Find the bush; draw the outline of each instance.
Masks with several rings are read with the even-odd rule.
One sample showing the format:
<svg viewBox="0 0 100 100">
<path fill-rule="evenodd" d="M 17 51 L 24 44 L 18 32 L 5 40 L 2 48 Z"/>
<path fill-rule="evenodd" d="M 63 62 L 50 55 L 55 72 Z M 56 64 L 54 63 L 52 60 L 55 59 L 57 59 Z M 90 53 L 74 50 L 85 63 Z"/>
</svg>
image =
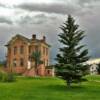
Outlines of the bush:
<svg viewBox="0 0 100 100">
<path fill-rule="evenodd" d="M 7 73 L 3 71 L 0 71 L 0 81 L 3 82 L 11 82 L 15 81 L 15 78 L 13 73 Z"/>
<path fill-rule="evenodd" d="M 8 82 L 12 82 L 15 81 L 15 77 L 13 73 L 8 73 L 7 80 Z"/>
<path fill-rule="evenodd" d="M 2 79 L 2 72 L 0 72 L 0 82 Z"/>
</svg>

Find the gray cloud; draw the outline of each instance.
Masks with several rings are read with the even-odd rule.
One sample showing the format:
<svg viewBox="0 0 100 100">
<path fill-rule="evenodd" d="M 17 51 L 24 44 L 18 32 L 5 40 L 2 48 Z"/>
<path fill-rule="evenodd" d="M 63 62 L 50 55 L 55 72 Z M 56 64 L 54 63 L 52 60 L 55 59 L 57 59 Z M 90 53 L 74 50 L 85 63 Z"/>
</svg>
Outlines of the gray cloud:
<svg viewBox="0 0 100 100">
<path fill-rule="evenodd" d="M 6 23 L 4 24 L 10 24 L 10 26 L 13 22 L 11 20 L 1 16 L 0 19 L 0 24 Z"/>
<path fill-rule="evenodd" d="M 0 3 L 0 7 L 6 7 L 6 5 Z"/>
<path fill-rule="evenodd" d="M 62 16 L 62 14 L 66 15 L 67 14 L 71 14 L 76 16 L 80 15 L 78 16 L 82 16 L 89 13 L 91 14 L 95 8 L 100 6 L 100 1 L 98 0 L 78 0 L 74 5 L 72 1 L 72 3 L 67 3 L 66 1 L 67 0 L 63 0 L 63 2 L 63 3 L 56 3 L 46 4 L 44 3 L 40 4 L 28 3 L 24 3 L 13 7 L 20 9 L 21 10 L 23 10 L 31 12 L 43 12 L 51 14 L 49 13 L 61 14 Z M 64 4 L 64 1 L 66 2 Z"/>
<path fill-rule="evenodd" d="M 24 10 L 33 11 L 38 11 L 43 12 L 52 13 L 65 14 L 73 13 L 77 11 L 77 6 L 76 8 L 72 6 L 66 4 L 60 3 L 62 4 L 57 3 L 59 4 L 56 3 L 52 4 L 34 4 L 30 3 L 32 4 L 22 4 L 14 7 L 19 8 Z"/>
<path fill-rule="evenodd" d="M 100 6 L 100 0 L 78 0 L 78 3 L 76 4 L 80 5 L 83 9 L 86 9 L 87 8 L 92 10 L 94 7 Z"/>
<path fill-rule="evenodd" d="M 25 25 L 30 24 L 41 24 L 46 22 L 47 20 L 47 16 L 44 14 L 37 14 L 39 15 L 32 16 L 26 15 L 28 16 L 22 16 L 19 21 L 19 24 L 24 24 L 22 25 L 27 24 Z"/>
<path fill-rule="evenodd" d="M 94 2 L 95 3 L 96 2 L 100 2 L 100 0 L 77 0 L 79 1 L 77 2 L 81 4 Z"/>
<path fill-rule="evenodd" d="M 32 17 L 31 15 L 21 16 L 19 20 L 16 22 L 20 25 L 27 25 L 25 26 L 30 25 L 34 24 L 32 25 L 37 25 L 41 24 L 39 25 L 49 23 L 50 25 L 51 22 L 55 22 L 57 19 L 57 15 L 51 15 L 44 13 L 39 13 L 35 15 L 33 13 Z"/>
<path fill-rule="evenodd" d="M 83 43 L 86 44 L 89 49 L 90 56 L 95 57 L 100 57 L 100 52 L 99 54 L 100 46 L 100 24 L 100 11 L 100 1 L 98 0 L 74 0 L 74 4 L 73 2 L 68 4 L 68 3 L 65 2 L 68 0 L 63 0 L 63 3 L 59 3 L 59 0 L 58 0 L 58 4 L 57 2 L 48 4 L 44 3 L 40 4 L 36 3 L 37 4 L 30 3 L 32 4 L 26 3 L 28 4 L 23 3 L 19 5 L 15 6 L 14 5 L 11 9 L 15 10 L 15 14 L 13 15 L 15 19 L 13 19 L 16 24 L 17 22 L 17 25 L 12 25 L 12 22 L 9 17 L 4 17 L 0 16 L 0 39 L 3 44 L 0 49 L 0 58 L 3 58 L 5 54 L 6 50 L 5 52 L 6 49 L 3 48 L 3 45 L 13 36 L 18 33 L 22 33 L 20 34 L 27 36 L 25 37 L 31 38 L 31 35 L 34 33 L 41 37 L 41 34 L 44 33 L 47 37 L 48 42 L 52 45 L 51 50 L 51 58 L 52 62 L 54 61 L 53 58 L 55 58 L 57 51 L 59 47 L 58 38 L 57 34 L 60 33 L 61 29 L 60 31 L 59 26 L 65 21 L 67 13 L 68 14 L 72 14 L 75 17 L 77 22 L 84 31 L 85 29 L 87 37 L 84 39 Z M 3 23 L 9 24 L 4 26 Z M 16 13 L 16 12 L 20 12 L 21 13 Z M 34 13 L 35 11 L 35 15 Z"/>
</svg>

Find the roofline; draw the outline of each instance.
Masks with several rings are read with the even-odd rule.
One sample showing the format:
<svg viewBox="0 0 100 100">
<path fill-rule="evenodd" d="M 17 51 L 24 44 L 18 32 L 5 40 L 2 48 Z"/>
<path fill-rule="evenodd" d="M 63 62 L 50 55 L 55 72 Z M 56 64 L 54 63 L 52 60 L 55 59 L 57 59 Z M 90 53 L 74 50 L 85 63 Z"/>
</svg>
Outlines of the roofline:
<svg viewBox="0 0 100 100">
<path fill-rule="evenodd" d="M 22 35 L 18 34 L 17 34 L 13 37 L 12 37 L 10 41 L 7 41 L 9 42 L 5 45 L 4 46 L 8 47 L 9 46 L 11 41 L 17 36 L 20 36 L 28 40 L 25 42 L 30 43 L 31 43 L 32 39 L 29 39 Z M 51 47 L 51 44 L 50 46 L 47 42 L 46 44 L 46 41 L 38 40 L 40 39 L 34 39 L 37 40 L 39 42 L 44 44 L 48 46 L 49 47 Z M 23 40 L 24 40 L 24 39 L 23 38 Z"/>
</svg>

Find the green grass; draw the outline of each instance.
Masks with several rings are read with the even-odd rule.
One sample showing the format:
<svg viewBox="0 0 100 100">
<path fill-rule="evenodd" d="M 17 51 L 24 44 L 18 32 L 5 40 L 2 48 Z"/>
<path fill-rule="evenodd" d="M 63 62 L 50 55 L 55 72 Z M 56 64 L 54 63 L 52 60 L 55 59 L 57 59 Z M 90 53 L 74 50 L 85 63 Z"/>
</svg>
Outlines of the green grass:
<svg viewBox="0 0 100 100">
<path fill-rule="evenodd" d="M 82 86 L 76 85 L 75 84 L 70 88 L 68 88 L 63 80 L 56 78 L 32 78 L 18 77 L 16 81 L 17 82 L 9 83 L 0 83 L 0 100 L 100 100 L 100 76 L 88 76 L 86 77 L 90 80 L 86 82 L 84 82 L 80 85 Z"/>
</svg>

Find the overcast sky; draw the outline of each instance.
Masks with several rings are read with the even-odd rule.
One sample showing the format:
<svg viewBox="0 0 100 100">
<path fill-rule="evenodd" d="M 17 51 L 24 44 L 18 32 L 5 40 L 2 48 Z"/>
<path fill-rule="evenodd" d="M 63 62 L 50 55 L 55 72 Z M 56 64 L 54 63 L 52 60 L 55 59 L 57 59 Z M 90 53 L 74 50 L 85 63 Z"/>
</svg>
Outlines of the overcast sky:
<svg viewBox="0 0 100 100">
<path fill-rule="evenodd" d="M 55 58 L 57 50 L 58 47 L 59 49 L 59 44 L 57 40 L 58 40 L 57 34 L 61 33 L 59 28 L 62 23 L 66 20 L 68 14 L 70 14 L 75 18 L 77 23 L 79 24 L 81 29 L 84 30 L 85 30 L 87 36 L 86 37 L 84 40 L 84 43 L 87 44 L 87 48 L 89 49 L 89 53 L 91 57 L 96 58 L 100 57 L 100 0 L 0 0 L 0 60 L 5 58 L 6 53 L 6 49 L 4 46 L 10 38 L 16 34 L 21 34 L 29 38 L 31 38 L 32 33 L 33 34 L 37 34 L 39 39 L 42 35 L 46 35 L 47 37 L 47 41 L 52 45 L 51 52 L 51 60 L 52 62 L 54 57 Z"/>
</svg>

